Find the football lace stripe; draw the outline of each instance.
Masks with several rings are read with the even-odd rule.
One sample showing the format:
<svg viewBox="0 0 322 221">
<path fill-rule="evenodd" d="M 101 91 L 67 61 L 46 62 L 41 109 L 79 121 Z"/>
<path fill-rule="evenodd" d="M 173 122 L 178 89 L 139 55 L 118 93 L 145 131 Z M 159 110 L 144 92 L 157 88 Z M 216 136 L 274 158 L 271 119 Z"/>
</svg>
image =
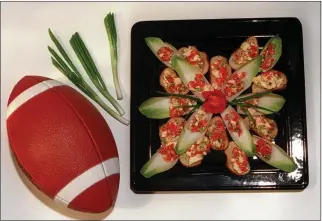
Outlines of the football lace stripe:
<svg viewBox="0 0 322 221">
<path fill-rule="evenodd" d="M 67 205 L 74 199 L 84 191 L 98 182 L 114 174 L 118 174 L 120 172 L 119 163 L 119 158 L 115 157 L 104 161 L 104 162 L 98 164 L 84 172 L 78 176 L 69 183 L 61 190 L 59 191 L 55 197 L 55 201 L 60 201 Z"/>
<path fill-rule="evenodd" d="M 34 97 L 54 87 L 61 86 L 65 84 L 55 80 L 47 80 L 36 84 L 24 91 L 15 98 L 9 105 L 7 109 L 7 119 L 20 107 L 28 101 Z"/>
</svg>

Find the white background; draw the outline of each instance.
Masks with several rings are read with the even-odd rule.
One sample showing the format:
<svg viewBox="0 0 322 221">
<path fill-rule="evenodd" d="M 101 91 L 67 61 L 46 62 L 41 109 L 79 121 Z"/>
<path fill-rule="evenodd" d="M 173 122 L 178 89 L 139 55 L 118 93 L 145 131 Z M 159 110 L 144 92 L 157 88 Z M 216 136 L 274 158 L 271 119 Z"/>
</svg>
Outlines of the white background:
<svg viewBox="0 0 322 221">
<path fill-rule="evenodd" d="M 26 74 L 42 75 L 54 78 L 71 85 L 51 64 L 49 54 L 46 47 L 52 44 L 46 31 L 50 27 L 63 43 L 70 51 L 69 39 L 75 31 L 79 31 L 86 44 L 90 46 L 90 50 L 110 90 L 114 94 L 110 65 L 107 36 L 102 22 L 105 15 L 111 10 L 116 12 L 120 46 L 120 79 L 124 89 L 125 98 L 121 103 L 126 111 L 126 117 L 129 117 L 130 89 L 130 34 L 132 25 L 139 20 L 217 18 L 267 17 L 298 17 L 303 25 L 307 111 L 310 184 L 303 192 L 265 193 L 214 193 L 139 195 L 134 194 L 130 189 L 129 170 L 129 152 L 130 148 L 129 137 L 129 128 L 117 122 L 102 111 L 112 129 L 117 143 L 121 164 L 121 183 L 117 203 L 114 210 L 106 219 L 293 219 L 318 219 L 320 204 L 320 127 L 320 101 L 317 96 L 320 92 L 320 3 L 266 3 L 235 3 L 186 3 L 1 3 L 1 219 L 54 219 L 89 218 L 89 216 L 69 216 L 56 210 L 54 206 L 48 206 L 48 202 L 39 200 L 26 186 L 21 180 L 10 156 L 5 125 L 6 105 L 9 94 L 16 82 Z"/>
</svg>

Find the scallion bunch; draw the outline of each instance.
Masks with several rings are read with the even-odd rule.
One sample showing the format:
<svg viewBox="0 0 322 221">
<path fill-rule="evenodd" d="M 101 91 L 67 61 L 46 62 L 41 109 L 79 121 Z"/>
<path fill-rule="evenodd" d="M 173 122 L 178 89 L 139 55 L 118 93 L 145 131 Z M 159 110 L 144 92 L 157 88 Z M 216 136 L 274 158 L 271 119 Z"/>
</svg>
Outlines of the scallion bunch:
<svg viewBox="0 0 322 221">
<path fill-rule="evenodd" d="M 61 72 L 76 86 L 84 93 L 88 96 L 103 108 L 107 112 L 113 117 L 120 122 L 125 125 L 129 125 L 129 121 L 123 117 L 124 111 L 117 101 L 112 97 L 108 91 L 104 82 L 98 70 L 95 65 L 93 60 L 80 36 L 77 32 L 74 34 L 70 40 L 70 44 L 71 44 L 74 51 L 81 63 L 87 74 L 95 86 L 100 92 L 115 108 L 119 113 L 117 113 L 105 104 L 104 102 L 96 93 L 86 82 L 69 57 L 50 29 L 49 28 L 49 33 L 50 37 L 54 43 L 64 60 L 56 53 L 54 49 L 48 46 L 48 49 L 52 56 L 51 58 L 54 66 Z"/>
<path fill-rule="evenodd" d="M 118 60 L 117 41 L 117 34 L 115 22 L 114 13 L 108 13 L 104 20 L 104 22 L 106 30 L 108 37 L 110 49 L 111 64 L 112 68 L 113 78 L 115 88 L 117 97 L 118 100 L 122 100 L 123 98 L 121 87 L 119 82 L 118 69 Z"/>
</svg>

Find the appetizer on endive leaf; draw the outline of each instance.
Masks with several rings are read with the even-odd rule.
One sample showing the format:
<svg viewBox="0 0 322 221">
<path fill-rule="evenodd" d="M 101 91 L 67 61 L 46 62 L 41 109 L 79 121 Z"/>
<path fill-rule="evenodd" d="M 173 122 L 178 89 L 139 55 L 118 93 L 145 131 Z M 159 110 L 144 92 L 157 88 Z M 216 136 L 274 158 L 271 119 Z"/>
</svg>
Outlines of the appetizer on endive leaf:
<svg viewBox="0 0 322 221">
<path fill-rule="evenodd" d="M 272 143 L 269 141 L 254 135 L 253 137 L 253 141 L 256 147 L 256 154 L 259 158 L 265 162 L 270 165 L 286 172 L 293 172 L 297 167 L 293 159 L 289 156 L 287 154 L 284 150 L 277 145 Z"/>
<path fill-rule="evenodd" d="M 199 69 L 202 74 L 206 74 L 208 72 L 209 68 L 208 56 L 207 55 L 205 52 L 201 52 L 194 46 L 189 46 L 187 47 L 183 47 L 179 49 L 179 51 L 188 62 Z"/>
<path fill-rule="evenodd" d="M 175 142 L 171 142 L 161 146 L 157 151 L 150 159 L 147 163 L 146 162 L 140 171 L 140 172 L 144 177 L 149 178 L 159 173 L 165 172 L 166 171 L 172 168 L 177 162 L 179 157 L 175 152 L 174 150 Z"/>
<path fill-rule="evenodd" d="M 282 41 L 280 37 L 279 36 L 275 36 L 269 40 L 263 49 L 260 54 L 262 58 L 261 66 L 260 68 L 262 72 L 265 72 L 273 68 L 281 56 L 282 54 Z"/>
<path fill-rule="evenodd" d="M 196 110 L 189 118 L 186 122 L 183 130 L 181 133 L 176 146 L 175 149 L 177 153 L 181 155 L 182 154 L 186 152 L 190 147 L 193 144 L 203 137 L 207 129 L 209 122 L 210 121 L 213 114 L 209 113 L 206 112 L 202 106 Z"/>
<path fill-rule="evenodd" d="M 225 85 L 224 85 L 222 90 L 223 92 L 226 96 L 228 101 L 231 101 L 238 96 L 244 91 L 250 87 L 252 83 L 253 78 L 256 76 L 259 70 L 261 58 L 259 57 L 258 57 L 254 59 L 247 63 L 239 69 L 234 72 L 227 80 Z"/>
<path fill-rule="evenodd" d="M 161 173 L 170 169 L 176 164 L 180 156 L 175 152 L 174 148 L 176 144 L 180 134 L 183 129 L 184 119 L 182 118 L 171 118 L 164 124 L 160 127 L 159 132 L 160 137 L 161 141 L 161 147 L 157 151 L 150 159 L 142 168 L 140 172 L 144 177 L 149 178 L 159 173 Z"/>
<path fill-rule="evenodd" d="M 204 98 L 202 94 L 202 92 L 207 91 L 212 91 L 213 89 L 210 83 L 200 71 L 200 70 L 186 61 L 184 58 L 178 56 L 174 56 L 172 59 L 172 64 L 174 69 L 178 74 L 185 85 L 190 91 L 196 95 L 199 99 L 204 100 Z"/>
<path fill-rule="evenodd" d="M 140 105 L 139 110 L 142 114 L 149 118 L 154 119 L 163 119 L 171 117 L 177 117 L 182 116 L 189 113 L 193 108 L 194 107 L 188 107 L 191 106 L 196 105 L 196 101 L 191 100 L 187 98 L 171 97 L 152 97 L 144 102 Z"/>
<path fill-rule="evenodd" d="M 174 55 L 179 53 L 178 52 L 177 49 L 170 44 L 166 42 L 165 42 L 159 38 L 155 37 L 149 37 L 145 38 L 145 40 L 146 43 L 153 53 L 161 62 L 167 66 L 167 67 L 172 68 L 171 60 Z"/>
<path fill-rule="evenodd" d="M 245 152 L 248 157 L 251 157 L 255 155 L 254 146 L 252 141 L 252 137 L 243 119 L 231 106 L 228 106 L 221 114 L 221 116 L 230 135 L 234 142 Z"/>
</svg>

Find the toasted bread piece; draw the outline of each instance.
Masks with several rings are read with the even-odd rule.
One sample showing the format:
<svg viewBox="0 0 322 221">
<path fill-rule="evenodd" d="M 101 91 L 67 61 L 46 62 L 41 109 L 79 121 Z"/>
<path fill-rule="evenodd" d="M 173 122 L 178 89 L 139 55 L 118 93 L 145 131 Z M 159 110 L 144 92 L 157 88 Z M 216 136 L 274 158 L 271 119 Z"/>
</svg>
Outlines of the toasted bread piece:
<svg viewBox="0 0 322 221">
<path fill-rule="evenodd" d="M 252 86 L 252 93 L 259 93 L 267 91 L 266 89 L 260 87 L 253 83 Z"/>
<path fill-rule="evenodd" d="M 229 141 L 227 133 L 225 127 L 225 125 L 221 117 L 219 116 L 214 116 L 209 123 L 206 135 L 209 139 L 211 144 L 211 148 L 215 150 L 225 150 L 228 146 Z"/>
<path fill-rule="evenodd" d="M 228 63 L 227 57 L 226 59 L 225 57 L 218 55 L 220 56 L 215 56 L 211 58 L 210 63 L 210 82 L 214 89 L 221 90 L 224 85 L 225 84 L 228 77 L 231 76 L 232 72 L 232 70 Z M 221 68 L 225 67 L 225 71 L 226 72 L 222 73 Z M 219 61 L 221 60 L 221 62 L 218 66 L 215 62 Z"/>
<path fill-rule="evenodd" d="M 209 71 L 209 66 L 208 55 L 204 52 L 200 52 L 200 55 L 203 61 L 204 61 L 202 70 L 202 74 L 206 75 L 205 74 Z"/>
<path fill-rule="evenodd" d="M 203 63 L 202 68 L 199 68 L 199 63 L 193 64 L 193 65 L 197 67 L 198 67 L 204 76 L 208 71 L 209 69 L 209 65 L 208 56 L 205 52 L 201 52 L 194 46 L 189 46 L 187 47 L 183 47 L 178 50 L 181 55 L 185 58 L 187 59 L 187 55 L 186 57 L 184 53 L 189 47 L 191 50 L 195 50 L 199 52 L 199 56 L 201 57 L 201 61 L 199 61 Z M 188 61 L 190 64 L 189 60 Z"/>
<path fill-rule="evenodd" d="M 246 117 L 244 120 L 251 130 L 259 136 L 263 138 L 268 140 L 272 140 L 277 136 L 278 132 L 278 127 L 276 121 L 272 119 L 270 119 L 262 115 L 258 116 L 252 116 L 255 122 L 255 125 L 253 124 L 249 118 L 250 117 Z M 267 127 L 272 127 L 272 130 L 268 130 L 270 129 Z M 261 123 L 257 123 L 261 121 L 263 122 Z"/>
<path fill-rule="evenodd" d="M 223 140 L 221 144 L 219 145 L 218 146 L 215 142 L 217 141 L 211 141 L 211 145 L 212 143 L 211 148 L 214 150 L 224 150 L 228 147 L 229 141 L 228 136 L 226 131 L 224 131 L 223 133 L 222 131 Z"/>
<path fill-rule="evenodd" d="M 185 119 L 181 117 L 173 117 L 175 118 L 171 118 L 165 123 L 159 127 L 159 136 L 162 144 L 164 144 L 170 142 L 175 142 L 179 137 L 180 133 L 183 129 L 185 121 Z M 179 135 L 175 136 L 171 136 L 174 135 L 166 129 L 171 123 L 175 123 L 179 128 L 179 130 L 177 131 Z"/>
<path fill-rule="evenodd" d="M 258 90 L 258 88 L 271 91 L 282 90 L 286 88 L 287 82 L 288 81 L 286 75 L 283 73 L 279 71 L 273 69 L 265 72 L 264 72 L 257 76 L 253 78 L 253 84 L 257 86 L 256 90 Z"/>
<path fill-rule="evenodd" d="M 241 46 L 233 52 L 229 59 L 229 65 L 235 70 L 237 70 L 242 66 L 251 60 L 258 56 L 259 52 L 259 48 L 258 43 L 256 37 L 252 36 L 248 38 L 241 44 Z"/>
<path fill-rule="evenodd" d="M 226 156 L 226 165 L 229 170 L 236 175 L 244 175 L 250 172 L 250 167 L 248 159 L 245 153 L 232 141 L 229 143 L 228 147 L 224 152 Z M 242 171 L 239 166 L 235 163 L 236 162 L 240 159 L 233 158 L 233 149 L 236 148 L 240 154 L 241 158 L 245 161 L 246 161 L 245 164 L 247 164 L 246 169 L 245 171 Z M 237 158 L 239 158 L 238 156 Z"/>
<path fill-rule="evenodd" d="M 189 89 L 185 86 L 180 78 L 177 74 L 176 72 L 169 68 L 165 68 L 162 72 L 160 76 L 160 85 L 164 88 L 167 93 L 178 94 L 185 94 L 189 93 Z M 169 82 L 169 80 L 167 80 L 167 76 L 170 76 L 173 80 L 173 82 Z"/>
<path fill-rule="evenodd" d="M 184 154 L 180 155 L 179 160 L 183 166 L 188 168 L 195 167 L 200 165 L 203 159 L 203 158 L 200 160 L 192 164 L 189 164 L 189 158 L 191 158 L 187 156 L 185 152 Z"/>
</svg>

